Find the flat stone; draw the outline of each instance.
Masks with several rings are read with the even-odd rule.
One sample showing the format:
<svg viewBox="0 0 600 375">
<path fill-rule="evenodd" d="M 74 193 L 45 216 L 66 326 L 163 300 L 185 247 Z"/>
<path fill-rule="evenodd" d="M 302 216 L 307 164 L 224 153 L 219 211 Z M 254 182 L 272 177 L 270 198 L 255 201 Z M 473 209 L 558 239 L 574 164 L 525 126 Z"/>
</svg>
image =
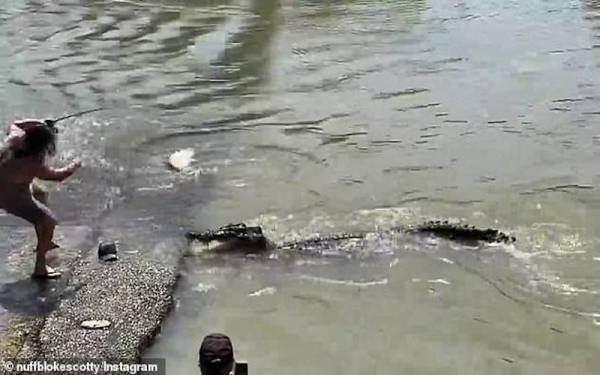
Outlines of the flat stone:
<svg viewBox="0 0 600 375">
<path fill-rule="evenodd" d="M 111 322 L 106 320 L 88 320 L 81 322 L 81 328 L 92 329 L 100 329 L 109 327 L 111 324 Z"/>
</svg>

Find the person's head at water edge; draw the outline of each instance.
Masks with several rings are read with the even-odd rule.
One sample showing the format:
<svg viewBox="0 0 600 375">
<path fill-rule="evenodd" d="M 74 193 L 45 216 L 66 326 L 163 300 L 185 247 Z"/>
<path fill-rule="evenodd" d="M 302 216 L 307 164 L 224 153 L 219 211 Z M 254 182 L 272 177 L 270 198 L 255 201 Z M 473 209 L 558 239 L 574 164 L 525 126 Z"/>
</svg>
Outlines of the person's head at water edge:
<svg viewBox="0 0 600 375">
<path fill-rule="evenodd" d="M 220 333 L 213 333 L 206 336 L 203 340 L 199 350 L 199 365 L 202 375 L 243 375 L 247 374 L 247 366 L 243 363 L 236 363 L 234 356 L 234 351 L 232 343 L 229 337 Z"/>
</svg>

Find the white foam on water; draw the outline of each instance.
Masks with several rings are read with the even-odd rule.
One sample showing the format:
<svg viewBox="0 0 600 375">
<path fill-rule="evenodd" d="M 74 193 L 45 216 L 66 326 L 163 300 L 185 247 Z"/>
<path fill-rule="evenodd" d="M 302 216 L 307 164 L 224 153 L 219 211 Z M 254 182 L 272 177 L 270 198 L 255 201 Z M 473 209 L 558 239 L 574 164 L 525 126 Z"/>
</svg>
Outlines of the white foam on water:
<svg viewBox="0 0 600 375">
<path fill-rule="evenodd" d="M 543 252 L 527 252 L 519 250 L 518 248 L 512 245 L 511 245 L 504 247 L 504 250 L 515 258 L 524 261 L 529 261 L 532 257 L 539 256 L 543 254 Z"/>
<path fill-rule="evenodd" d="M 563 230 L 565 230 L 569 229 L 568 225 L 562 223 L 542 222 L 538 222 L 540 223 L 535 223 L 531 225 L 532 229 L 548 228 L 552 228 L 554 229 L 559 228 Z"/>
<path fill-rule="evenodd" d="M 174 186 L 173 182 L 168 184 L 158 185 L 154 187 L 141 187 L 136 190 L 142 192 L 147 191 L 160 191 L 169 190 L 173 188 Z"/>
<path fill-rule="evenodd" d="M 252 292 L 248 294 L 251 297 L 256 297 L 264 295 L 272 295 L 276 293 L 277 289 L 274 287 L 265 287 L 265 288 Z"/>
<path fill-rule="evenodd" d="M 448 281 L 442 278 L 437 278 L 439 279 L 433 279 L 426 281 L 433 284 L 441 284 L 446 285 L 450 285 L 452 284 Z"/>
<path fill-rule="evenodd" d="M 447 242 L 449 247 L 454 250 L 457 251 L 464 251 L 465 249 L 470 250 L 476 250 L 480 248 L 480 245 L 476 243 L 474 245 L 470 245 L 463 243 L 461 243 Z M 494 243 L 492 243 L 485 245 L 489 247 L 493 247 L 498 246 Z M 438 243 L 443 240 L 441 239 L 437 239 Z"/>
<path fill-rule="evenodd" d="M 210 245 L 200 241 L 192 241 L 188 247 L 187 248 L 186 255 L 192 256 L 199 255 L 200 255 L 209 251 L 210 251 Z"/>
<path fill-rule="evenodd" d="M 229 158 L 223 159 L 215 159 L 208 161 L 203 162 L 201 165 L 206 168 L 210 167 L 219 166 L 227 167 L 229 166 L 236 165 L 251 164 L 259 162 L 260 160 L 253 158 L 237 158 L 233 159 Z"/>
<path fill-rule="evenodd" d="M 559 277 L 554 277 L 554 281 L 549 278 L 544 282 L 554 289 L 556 289 L 560 294 L 565 295 L 590 294 L 595 295 L 599 294 L 599 292 L 594 290 L 583 288 L 579 288 L 571 285 L 567 283 L 561 282 Z"/>
<path fill-rule="evenodd" d="M 190 169 L 189 171 L 184 174 L 186 174 L 193 177 L 197 179 L 201 176 L 211 175 L 215 175 L 219 173 L 219 168 L 215 166 L 213 167 L 204 167 L 200 166 L 200 167 L 194 169 Z"/>
<path fill-rule="evenodd" d="M 194 288 L 193 286 L 192 290 L 202 293 L 206 293 L 212 290 L 216 290 L 217 289 L 215 285 L 210 283 L 198 283 Z"/>
<path fill-rule="evenodd" d="M 246 187 L 248 185 L 247 182 L 242 179 L 235 179 L 227 182 L 228 185 L 233 187 L 240 188 Z"/>
<path fill-rule="evenodd" d="M 580 286 L 578 280 L 571 280 L 567 276 L 563 281 L 556 271 L 561 267 L 562 259 L 567 258 L 575 260 L 595 249 L 595 244 L 586 240 L 581 231 L 560 223 L 539 223 L 523 228 L 519 228 L 517 236 L 520 240 L 516 243 L 504 246 L 503 250 L 517 261 L 511 262 L 514 266 L 522 268 L 522 275 L 526 277 L 526 285 L 535 292 L 546 293 L 547 289 L 551 289 L 558 295 L 570 298 L 580 295 L 596 295 L 600 293 L 596 285 Z M 566 299 L 564 304 L 571 304 Z M 600 261 L 600 257 L 593 259 Z"/>
<path fill-rule="evenodd" d="M 554 310 L 583 317 L 592 318 L 596 319 L 594 320 L 600 319 L 600 313 L 594 312 L 587 312 L 569 309 L 548 304 L 544 304 L 545 307 Z"/>
<path fill-rule="evenodd" d="M 219 275 L 224 275 L 228 273 L 229 273 L 229 269 L 221 267 L 210 267 L 208 268 L 204 268 L 200 269 L 195 272 L 199 275 L 212 275 L 210 276 Z"/>
<path fill-rule="evenodd" d="M 332 279 L 326 278 L 307 275 L 300 275 L 300 279 L 312 281 L 322 283 L 335 285 L 339 285 L 357 287 L 368 287 L 382 285 L 388 285 L 388 279 L 386 278 L 380 280 L 366 281 L 342 280 Z"/>
<path fill-rule="evenodd" d="M 322 258 L 316 258 L 314 259 L 300 259 L 295 261 L 294 264 L 297 266 L 317 266 L 326 265 L 330 263 L 330 261 L 326 259 Z"/>
</svg>

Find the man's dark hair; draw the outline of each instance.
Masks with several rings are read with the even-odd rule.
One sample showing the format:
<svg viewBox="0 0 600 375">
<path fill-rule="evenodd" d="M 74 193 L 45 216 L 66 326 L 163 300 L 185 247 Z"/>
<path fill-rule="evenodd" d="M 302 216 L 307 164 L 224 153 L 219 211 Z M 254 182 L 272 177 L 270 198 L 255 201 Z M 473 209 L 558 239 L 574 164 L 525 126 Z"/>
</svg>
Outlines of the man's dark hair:
<svg viewBox="0 0 600 375">
<path fill-rule="evenodd" d="M 55 130 L 48 126 L 35 126 L 26 130 L 25 147 L 20 156 L 38 156 L 42 157 L 55 155 L 56 151 L 56 134 Z"/>
</svg>

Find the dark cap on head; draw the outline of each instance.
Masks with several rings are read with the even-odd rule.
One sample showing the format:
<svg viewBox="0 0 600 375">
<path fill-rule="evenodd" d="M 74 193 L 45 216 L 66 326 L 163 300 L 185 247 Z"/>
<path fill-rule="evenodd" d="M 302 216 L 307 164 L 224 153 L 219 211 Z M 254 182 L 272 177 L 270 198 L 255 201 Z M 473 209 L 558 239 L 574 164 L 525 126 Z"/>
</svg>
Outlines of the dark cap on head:
<svg viewBox="0 0 600 375">
<path fill-rule="evenodd" d="M 229 374 L 233 367 L 235 361 L 234 360 L 233 346 L 228 336 L 218 333 L 214 333 L 208 335 L 204 338 L 199 350 L 199 364 L 203 375 Z"/>
</svg>

